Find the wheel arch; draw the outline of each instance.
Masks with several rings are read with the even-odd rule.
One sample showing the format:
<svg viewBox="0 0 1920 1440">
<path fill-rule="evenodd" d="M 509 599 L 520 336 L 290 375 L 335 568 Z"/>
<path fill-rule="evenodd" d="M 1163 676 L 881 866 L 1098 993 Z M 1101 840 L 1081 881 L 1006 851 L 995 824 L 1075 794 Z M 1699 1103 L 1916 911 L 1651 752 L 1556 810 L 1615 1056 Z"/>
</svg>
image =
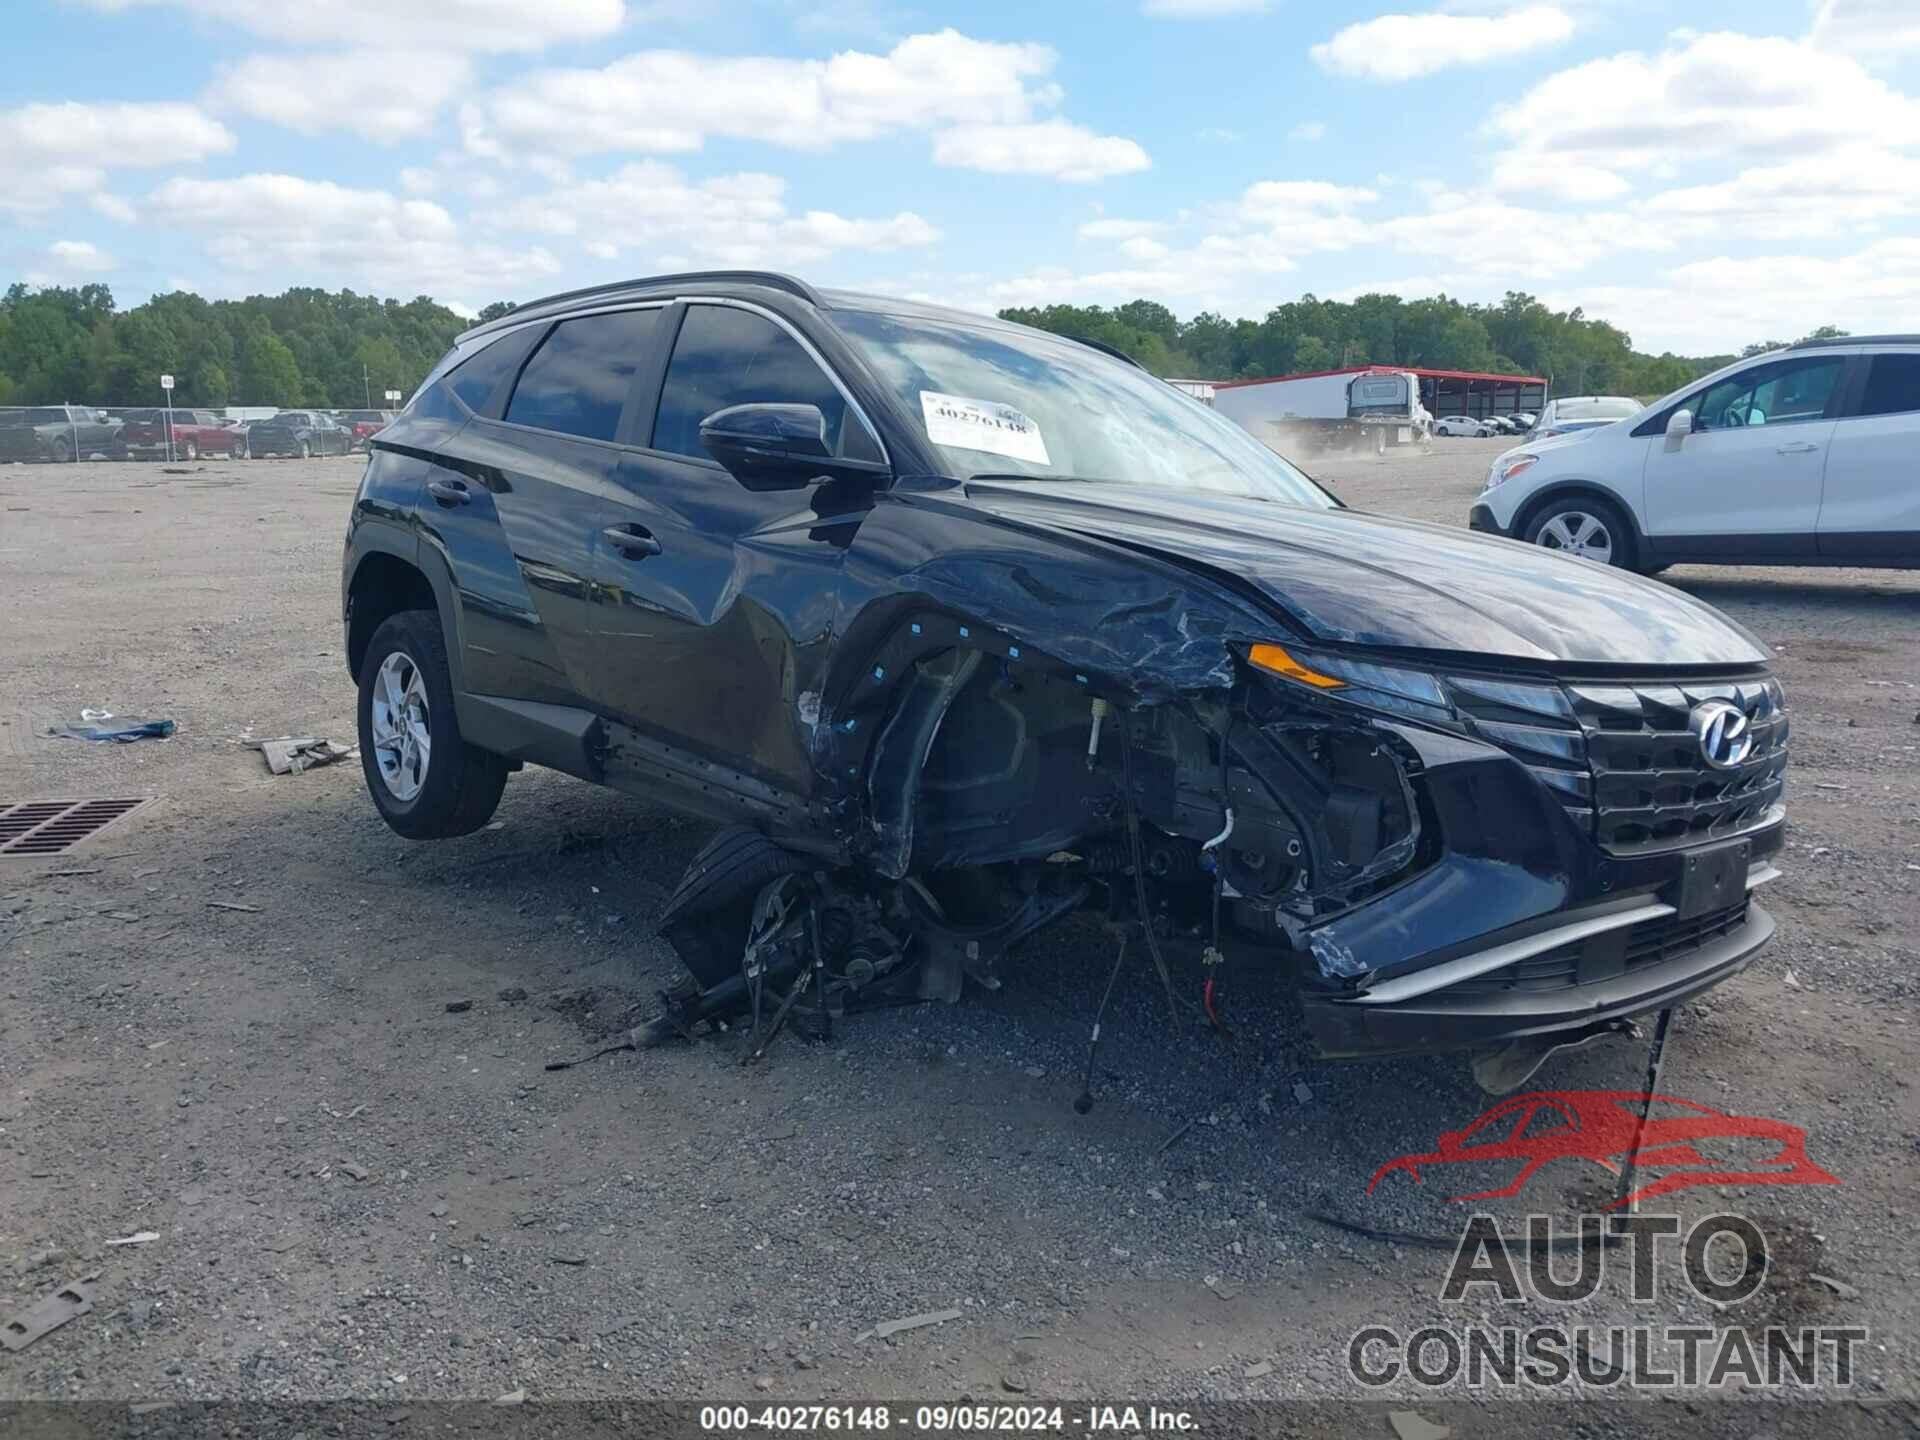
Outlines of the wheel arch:
<svg viewBox="0 0 1920 1440">
<path fill-rule="evenodd" d="M 1527 499 L 1516 513 L 1509 532 L 1510 539 L 1526 540 L 1525 532 L 1545 507 L 1557 500 L 1579 498 L 1603 501 L 1618 512 L 1625 522 L 1637 557 L 1646 556 L 1646 537 L 1632 504 L 1616 491 L 1599 482 L 1585 479 L 1569 479 L 1554 482 Z"/>
</svg>

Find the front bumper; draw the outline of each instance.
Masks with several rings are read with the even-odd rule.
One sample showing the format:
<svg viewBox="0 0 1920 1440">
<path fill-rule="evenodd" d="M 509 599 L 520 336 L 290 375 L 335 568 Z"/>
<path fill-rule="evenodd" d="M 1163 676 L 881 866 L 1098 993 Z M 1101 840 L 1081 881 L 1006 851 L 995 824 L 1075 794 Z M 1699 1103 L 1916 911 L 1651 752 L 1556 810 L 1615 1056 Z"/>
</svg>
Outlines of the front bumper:
<svg viewBox="0 0 1920 1440">
<path fill-rule="evenodd" d="M 1424 971 L 1344 997 L 1303 996 L 1306 1018 L 1318 1052 L 1329 1059 L 1495 1047 L 1517 1040 L 1575 1034 L 1676 1005 L 1737 974 L 1774 935 L 1774 919 L 1748 896 L 1734 905 L 1676 924 L 1672 907 L 1660 902 L 1632 904 L 1612 915 L 1570 912 L 1555 929 L 1464 956 L 1453 980 Z M 1509 952 L 1545 941 L 1549 944 L 1518 959 L 1472 973 L 1474 963 L 1503 960 Z M 1644 911 L 1645 918 L 1596 932 L 1588 928 L 1596 922 Z M 1747 881 L 1751 886 L 1778 873 L 1757 866 Z"/>
<path fill-rule="evenodd" d="M 1490 506 L 1483 502 L 1471 506 L 1468 519 L 1469 528 L 1473 531 L 1501 536 L 1506 533 L 1496 519 Z"/>
</svg>

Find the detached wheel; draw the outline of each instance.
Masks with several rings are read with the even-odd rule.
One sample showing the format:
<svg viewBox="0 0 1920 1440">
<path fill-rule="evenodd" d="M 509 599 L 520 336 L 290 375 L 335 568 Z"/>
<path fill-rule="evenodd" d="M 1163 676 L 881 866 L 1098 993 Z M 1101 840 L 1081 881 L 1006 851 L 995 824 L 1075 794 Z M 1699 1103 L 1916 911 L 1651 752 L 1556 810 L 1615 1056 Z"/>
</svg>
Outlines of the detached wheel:
<svg viewBox="0 0 1920 1440">
<path fill-rule="evenodd" d="M 758 896 L 768 883 L 785 875 L 807 872 L 818 862 L 779 846 L 758 831 L 743 827 L 729 827 L 718 832 L 692 861 L 663 910 L 658 926 L 659 934 L 669 942 L 696 983 L 697 993 L 739 974 Z"/>
<path fill-rule="evenodd" d="M 1531 543 L 1574 556 L 1629 569 L 1635 568 L 1636 554 L 1632 531 L 1620 509 L 1609 502 L 1583 495 L 1551 501 L 1530 520 L 1524 537 Z"/>
<path fill-rule="evenodd" d="M 470 833 L 485 824 L 497 806 L 508 772 L 504 759 L 463 742 L 459 729 L 443 637 L 436 613 L 416 610 L 391 615 L 375 632 L 362 663 L 358 704 L 358 737 L 365 779 L 376 806 L 392 830 L 409 839 L 445 838 Z"/>
</svg>

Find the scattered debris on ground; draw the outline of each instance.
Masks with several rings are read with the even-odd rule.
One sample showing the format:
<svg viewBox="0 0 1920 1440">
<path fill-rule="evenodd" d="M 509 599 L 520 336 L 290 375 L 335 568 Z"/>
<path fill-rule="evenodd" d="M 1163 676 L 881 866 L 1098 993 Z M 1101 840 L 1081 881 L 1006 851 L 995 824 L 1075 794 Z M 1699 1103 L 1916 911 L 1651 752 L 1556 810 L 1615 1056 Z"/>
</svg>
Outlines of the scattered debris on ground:
<svg viewBox="0 0 1920 1440">
<path fill-rule="evenodd" d="M 243 740 L 246 746 L 260 751 L 271 773 L 276 775 L 295 774 L 334 763 L 357 754 L 357 748 L 340 744 L 314 735 L 291 735 L 282 737 Z"/>
<path fill-rule="evenodd" d="M 147 738 L 168 739 L 176 733 L 176 723 L 169 719 L 146 721 L 129 719 L 109 720 L 49 727 L 47 733 L 51 737 L 76 739 L 94 742 L 132 743 Z M 83 712 L 83 714 L 97 714 L 105 712 Z"/>
<path fill-rule="evenodd" d="M 0 1323 L 0 1346 L 10 1351 L 19 1351 L 71 1320 L 91 1312 L 93 1308 L 92 1286 L 82 1280 L 63 1285 L 30 1306 Z"/>
<path fill-rule="evenodd" d="M 956 1308 L 918 1314 L 898 1319 L 878 1323 L 858 1339 L 877 1338 L 884 1339 L 901 1332 L 940 1324 L 959 1318 L 962 1312 Z"/>
<path fill-rule="evenodd" d="M 114 1247 L 140 1245 L 147 1244 L 160 1238 L 158 1232 L 150 1231 L 141 1231 L 125 1237 L 104 1241 L 105 1245 Z"/>
</svg>

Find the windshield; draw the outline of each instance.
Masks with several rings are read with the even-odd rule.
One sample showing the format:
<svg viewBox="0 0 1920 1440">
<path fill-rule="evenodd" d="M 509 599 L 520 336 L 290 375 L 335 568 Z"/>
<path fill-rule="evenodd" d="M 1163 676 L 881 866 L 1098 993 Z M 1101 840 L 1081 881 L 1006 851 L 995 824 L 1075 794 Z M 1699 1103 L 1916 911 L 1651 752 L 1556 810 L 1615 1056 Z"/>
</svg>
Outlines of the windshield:
<svg viewBox="0 0 1920 1440">
<path fill-rule="evenodd" d="M 1556 403 L 1553 413 L 1554 422 L 1573 420 L 1588 420 L 1609 422 L 1636 414 L 1643 408 L 1638 402 L 1627 398 L 1598 397 L 1582 399 L 1572 399 Z"/>
<path fill-rule="evenodd" d="M 832 317 L 904 405 L 955 477 L 1006 476 L 1054 481 L 1103 481 L 1230 495 L 1329 509 L 1335 502 L 1292 466 L 1211 409 L 1146 372 L 1070 340 L 1035 332 L 843 310 Z"/>
</svg>

